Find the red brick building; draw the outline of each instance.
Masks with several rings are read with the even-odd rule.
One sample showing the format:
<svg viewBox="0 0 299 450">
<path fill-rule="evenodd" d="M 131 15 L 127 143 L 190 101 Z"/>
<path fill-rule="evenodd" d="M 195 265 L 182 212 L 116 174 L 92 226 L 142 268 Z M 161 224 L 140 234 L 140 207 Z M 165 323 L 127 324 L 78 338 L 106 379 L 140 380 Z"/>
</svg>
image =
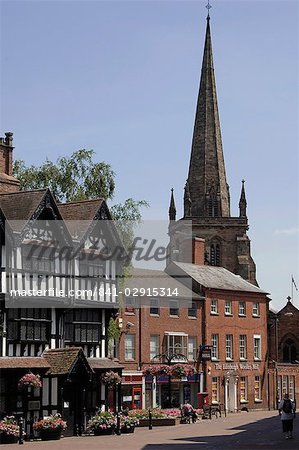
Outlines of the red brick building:
<svg viewBox="0 0 299 450">
<path fill-rule="evenodd" d="M 299 397 L 299 311 L 291 301 L 291 297 L 288 297 L 288 302 L 279 312 L 269 311 L 268 326 L 269 358 L 269 408 L 276 408 L 278 401 L 282 399 L 285 392 L 289 393 L 290 397 L 295 400 Z"/>
<path fill-rule="evenodd" d="M 130 408 L 139 407 L 169 406 L 169 393 L 168 378 L 164 376 L 155 378 L 144 376 L 143 371 L 148 364 L 157 364 L 157 355 L 162 355 L 161 361 L 165 363 L 166 358 L 162 356 L 169 351 L 185 355 L 186 359 L 182 363 L 192 363 L 198 375 L 171 380 L 171 406 L 179 406 L 187 400 L 198 406 L 197 392 L 207 395 L 209 404 L 221 404 L 228 412 L 235 412 L 245 407 L 249 409 L 259 409 L 268 407 L 267 391 L 267 332 L 268 298 L 264 291 L 223 268 L 196 264 L 175 262 L 169 265 L 166 270 L 169 275 L 159 271 L 145 271 L 139 281 L 143 287 L 152 286 L 158 287 L 165 286 L 178 287 L 182 282 L 187 290 L 182 289 L 180 300 L 171 299 L 168 305 L 160 298 L 148 298 L 148 304 L 138 303 L 140 299 L 127 299 L 127 307 L 121 313 L 122 332 L 119 353 L 121 363 L 125 366 L 123 374 L 122 403 Z M 211 360 L 205 361 L 201 357 L 201 350 L 204 348 L 211 351 Z M 134 275 L 130 284 L 137 286 Z"/>
</svg>

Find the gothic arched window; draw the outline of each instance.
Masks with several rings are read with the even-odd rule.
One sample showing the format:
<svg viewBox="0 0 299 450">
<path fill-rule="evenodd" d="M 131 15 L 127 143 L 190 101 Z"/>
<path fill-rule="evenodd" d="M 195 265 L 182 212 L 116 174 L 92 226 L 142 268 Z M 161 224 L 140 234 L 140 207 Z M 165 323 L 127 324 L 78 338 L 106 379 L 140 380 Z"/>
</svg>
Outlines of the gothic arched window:
<svg viewBox="0 0 299 450">
<path fill-rule="evenodd" d="M 210 261 L 211 265 L 216 266 L 220 266 L 220 261 L 221 253 L 220 244 L 218 243 L 212 243 L 210 247 Z"/>
<path fill-rule="evenodd" d="M 211 193 L 208 200 L 208 213 L 209 217 L 217 217 L 218 215 L 218 207 L 217 196 L 216 198 L 215 194 Z"/>
<path fill-rule="evenodd" d="M 292 339 L 287 339 L 284 343 L 282 348 L 283 350 L 283 362 L 292 362 L 296 360 L 297 358 L 297 351 L 295 343 Z"/>
</svg>

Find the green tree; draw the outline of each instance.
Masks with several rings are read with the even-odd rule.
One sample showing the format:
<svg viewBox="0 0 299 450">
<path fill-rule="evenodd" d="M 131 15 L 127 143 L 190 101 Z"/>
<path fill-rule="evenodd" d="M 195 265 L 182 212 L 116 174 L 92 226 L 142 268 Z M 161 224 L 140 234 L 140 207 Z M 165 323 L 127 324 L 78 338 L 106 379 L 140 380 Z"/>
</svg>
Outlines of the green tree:
<svg viewBox="0 0 299 450">
<path fill-rule="evenodd" d="M 110 165 L 104 162 L 93 162 L 94 150 L 81 149 L 72 153 L 71 156 L 59 157 L 55 163 L 47 159 L 44 163 L 39 166 L 32 165 L 27 167 L 23 160 L 16 160 L 14 164 L 13 171 L 14 176 L 20 181 L 21 190 L 29 190 L 45 188 L 49 188 L 59 203 L 89 199 L 101 198 L 113 200 L 115 188 L 115 174 Z M 141 208 L 150 206 L 145 200 L 136 200 L 129 198 L 122 204 L 115 204 L 110 209 L 113 219 L 122 221 L 123 225 L 121 227 L 124 233 L 128 236 L 133 232 L 129 225 L 130 222 L 136 224 L 141 220 Z"/>
</svg>

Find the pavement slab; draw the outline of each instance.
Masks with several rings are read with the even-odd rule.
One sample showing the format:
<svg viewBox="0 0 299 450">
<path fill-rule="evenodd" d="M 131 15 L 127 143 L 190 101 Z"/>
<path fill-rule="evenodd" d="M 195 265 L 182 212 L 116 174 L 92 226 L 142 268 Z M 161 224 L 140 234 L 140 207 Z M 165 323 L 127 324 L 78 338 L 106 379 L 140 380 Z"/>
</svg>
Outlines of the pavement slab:
<svg viewBox="0 0 299 450">
<path fill-rule="evenodd" d="M 253 450 L 280 449 L 299 450 L 299 418 L 294 420 L 294 440 L 286 440 L 282 433 L 281 421 L 276 411 L 260 411 L 256 412 L 246 412 L 231 414 L 225 417 L 202 420 L 194 424 L 184 424 L 166 427 L 154 427 L 151 431 L 147 428 L 136 428 L 135 434 L 124 434 L 120 436 L 97 436 L 65 437 L 58 441 L 38 441 L 24 442 L 21 448 L 27 450 L 120 450 L 208 450 L 224 450 L 228 449 Z M 20 448 L 19 444 L 1 445 L 1 450 L 13 450 L 16 446 Z"/>
</svg>

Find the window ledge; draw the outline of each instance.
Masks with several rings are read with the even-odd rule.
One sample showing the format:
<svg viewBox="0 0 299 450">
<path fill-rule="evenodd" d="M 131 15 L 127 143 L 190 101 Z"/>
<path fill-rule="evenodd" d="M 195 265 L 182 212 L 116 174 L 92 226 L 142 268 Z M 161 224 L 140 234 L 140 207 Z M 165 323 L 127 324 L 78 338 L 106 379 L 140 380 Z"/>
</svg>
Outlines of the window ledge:
<svg viewBox="0 0 299 450">
<path fill-rule="evenodd" d="M 225 313 L 225 316 L 233 317 L 233 314 L 231 313 Z"/>
<path fill-rule="evenodd" d="M 240 400 L 240 403 L 243 404 L 247 404 L 248 402 L 248 400 Z"/>
<path fill-rule="evenodd" d="M 216 312 L 211 311 L 210 314 L 212 315 L 219 316 L 219 314 L 220 313 Z"/>
<path fill-rule="evenodd" d="M 170 315 L 169 317 L 178 319 L 180 317 L 177 315 Z"/>
<path fill-rule="evenodd" d="M 195 316 L 189 316 L 188 314 L 188 319 L 195 320 L 198 318 Z"/>
<path fill-rule="evenodd" d="M 160 317 L 160 315 L 158 314 L 150 313 L 150 316 L 153 317 Z"/>
<path fill-rule="evenodd" d="M 241 317 L 246 317 L 246 314 L 240 314 L 239 312 L 238 316 Z"/>
<path fill-rule="evenodd" d="M 264 401 L 261 399 L 255 399 L 254 402 L 257 403 L 261 403 Z"/>
<path fill-rule="evenodd" d="M 260 318 L 261 316 L 260 315 L 252 314 L 252 317 L 255 318 Z"/>
<path fill-rule="evenodd" d="M 234 361 L 233 358 L 226 358 L 225 361 L 229 362 L 233 362 Z"/>
</svg>

